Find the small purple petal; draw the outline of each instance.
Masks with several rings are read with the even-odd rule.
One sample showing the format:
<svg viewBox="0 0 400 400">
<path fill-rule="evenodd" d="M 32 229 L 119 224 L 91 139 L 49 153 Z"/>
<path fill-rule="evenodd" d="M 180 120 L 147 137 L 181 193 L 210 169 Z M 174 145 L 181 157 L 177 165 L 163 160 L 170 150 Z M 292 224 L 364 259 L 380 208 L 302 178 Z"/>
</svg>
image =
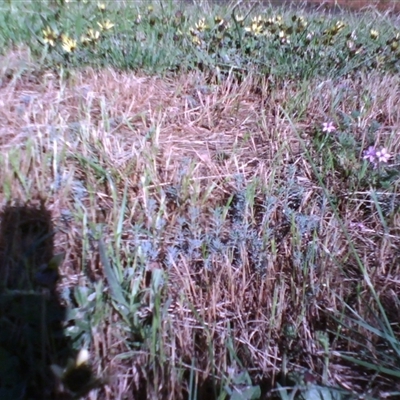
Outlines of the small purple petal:
<svg viewBox="0 0 400 400">
<path fill-rule="evenodd" d="M 383 163 L 387 163 L 391 156 L 387 151 L 387 149 L 386 148 L 382 148 L 381 150 L 376 153 L 376 155 L 378 159 L 378 161 Z"/>
<path fill-rule="evenodd" d="M 370 146 L 364 153 L 363 159 L 365 159 L 373 163 L 375 162 L 375 157 L 376 159 L 377 155 L 375 148 L 376 147 Z"/>
<path fill-rule="evenodd" d="M 327 133 L 331 133 L 335 131 L 336 131 L 336 127 L 334 126 L 333 122 L 324 122 L 322 126 L 322 131 Z"/>
</svg>

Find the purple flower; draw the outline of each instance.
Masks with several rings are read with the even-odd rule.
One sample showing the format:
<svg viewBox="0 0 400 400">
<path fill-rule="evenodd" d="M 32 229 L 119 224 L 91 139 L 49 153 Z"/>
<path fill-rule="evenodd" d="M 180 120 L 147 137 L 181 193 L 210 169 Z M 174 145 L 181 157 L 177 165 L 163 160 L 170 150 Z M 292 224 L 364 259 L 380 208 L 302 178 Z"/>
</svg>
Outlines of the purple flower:
<svg viewBox="0 0 400 400">
<path fill-rule="evenodd" d="M 331 133 L 336 131 L 336 127 L 334 126 L 333 122 L 324 122 L 322 126 L 322 131 L 326 133 Z"/>
<path fill-rule="evenodd" d="M 370 146 L 364 153 L 363 159 L 367 160 L 373 164 L 374 164 L 375 169 L 380 163 L 387 163 L 391 156 L 387 151 L 387 149 L 383 147 L 378 152 L 374 146 Z"/>
<path fill-rule="evenodd" d="M 371 163 L 375 163 L 375 159 L 377 155 L 376 151 L 374 146 L 370 146 L 364 153 L 363 159 L 369 160 Z"/>
<path fill-rule="evenodd" d="M 382 148 L 380 151 L 376 152 L 376 156 L 378 160 L 378 162 L 385 163 L 387 163 L 391 156 L 387 151 L 387 149 L 386 148 Z"/>
</svg>

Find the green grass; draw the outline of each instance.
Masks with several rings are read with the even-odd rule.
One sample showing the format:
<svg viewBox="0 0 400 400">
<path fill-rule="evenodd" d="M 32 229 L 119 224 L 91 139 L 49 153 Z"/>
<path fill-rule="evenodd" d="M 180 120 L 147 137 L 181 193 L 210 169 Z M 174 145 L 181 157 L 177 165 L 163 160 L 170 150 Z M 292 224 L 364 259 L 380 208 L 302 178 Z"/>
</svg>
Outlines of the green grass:
<svg viewBox="0 0 400 400">
<path fill-rule="evenodd" d="M 338 16 L 327 18 L 303 12 L 284 11 L 280 14 L 268 8 L 259 14 L 256 9 L 234 8 L 218 8 L 207 10 L 192 6 L 179 9 L 171 3 L 157 3 L 148 7 L 134 7 L 128 2 L 104 3 L 104 10 L 95 2 L 69 2 L 61 6 L 54 2 L 50 7 L 47 2 L 37 1 L 28 3 L 11 2 L 3 7 L 1 26 L 5 27 L 0 45 L 4 49 L 19 43 L 27 44 L 42 66 L 54 68 L 90 65 L 97 67 L 111 66 L 118 69 L 139 70 L 160 73 L 168 71 L 186 71 L 200 68 L 204 70 L 217 70 L 224 75 L 231 71 L 241 76 L 250 69 L 254 75 L 267 76 L 274 81 L 278 78 L 295 79 L 307 79 L 322 75 L 333 78 L 347 75 L 362 70 L 398 71 L 400 54 L 399 43 L 399 32 L 388 18 L 371 12 L 363 16 Z M 66 36 L 75 43 L 73 51 L 63 48 L 62 34 Z M 46 37 L 54 40 L 46 43 Z"/>
<path fill-rule="evenodd" d="M 152 9 L 134 6 L 129 2 L 109 2 L 102 11 L 96 2 L 4 2 L 1 13 L 0 108 L 0 198 L 4 206 L 0 236 L 0 307 L 0 399 L 30 398 L 183 399 L 297 399 L 394 398 L 399 395 L 399 228 L 399 159 L 398 31 L 389 16 L 376 13 L 327 15 L 291 10 L 201 7 L 154 3 Z M 42 288 L 36 274 L 48 272 L 53 255 L 65 253 L 57 287 Z M 386 149 L 391 157 L 376 164 L 363 157 L 368 148 Z M 46 27 L 55 32 L 54 45 L 44 41 Z M 98 23 L 111 22 L 110 29 L 100 31 Z M 80 350 L 89 349 L 90 361 L 77 361 L 86 354 Z M 62 34 L 77 42 L 73 52 L 66 45 L 73 45 Z M 322 125 L 327 123 L 336 128 L 329 133 Z"/>
</svg>

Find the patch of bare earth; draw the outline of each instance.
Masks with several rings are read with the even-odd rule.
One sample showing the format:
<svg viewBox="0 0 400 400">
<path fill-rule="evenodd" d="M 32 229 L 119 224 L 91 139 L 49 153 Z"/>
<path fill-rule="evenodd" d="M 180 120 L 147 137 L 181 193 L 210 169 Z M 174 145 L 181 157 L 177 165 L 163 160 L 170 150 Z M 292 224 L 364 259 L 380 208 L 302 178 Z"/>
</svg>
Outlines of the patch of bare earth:
<svg viewBox="0 0 400 400">
<path fill-rule="evenodd" d="M 335 335 L 339 325 L 333 317 L 344 310 L 344 301 L 372 324 L 375 310 L 368 282 L 360 271 L 352 246 L 361 260 L 396 332 L 400 315 L 398 300 L 400 279 L 399 218 L 396 212 L 383 229 L 378 211 L 373 208 L 368 192 L 352 193 L 336 176 L 317 179 L 312 164 L 322 154 L 313 154 L 311 143 L 312 126 L 326 121 L 335 101 L 337 114 L 363 109 L 362 96 L 372 99 L 353 133 L 358 141 L 365 141 L 365 131 L 372 120 L 379 120 L 378 142 L 391 135 L 389 152 L 396 155 L 400 150 L 400 122 L 398 78 L 378 75 L 362 76 L 358 81 L 316 82 L 305 87 L 291 81 L 278 87 L 247 77 L 240 85 L 232 77 L 217 85 L 200 73 L 161 78 L 111 70 L 75 72 L 66 80 L 50 72 L 34 78 L 32 74 L 17 75 L 11 66 L 7 74 L 3 73 L 0 90 L 1 200 L 24 202 L 31 198 L 45 198 L 56 228 L 56 248 L 66 252 L 60 289 L 104 279 L 103 269 L 97 253 L 97 241 L 90 239 L 89 225 L 101 222 L 107 227 L 104 240 L 111 241 L 118 221 L 123 191 L 127 190 L 127 209 L 123 223 L 121 246 L 135 254 L 138 243 L 133 231 L 140 225 L 146 232 L 156 232 L 157 218 L 163 220 L 159 238 L 152 237 L 157 252 L 137 275 L 144 293 L 154 270 L 162 270 L 168 282 L 162 296 L 163 304 L 170 305 L 163 316 L 160 338 L 168 364 L 160 374 L 156 387 L 152 387 L 150 356 L 142 351 L 132 351 L 130 358 L 119 358 L 118 354 L 131 352 L 126 335 L 116 322 L 118 315 L 113 313 L 95 329 L 92 350 L 99 370 L 112 376 L 110 383 L 102 392 L 101 398 L 139 398 L 137 393 L 150 397 L 177 399 L 184 397 L 189 368 L 194 365 L 195 381 L 206 396 L 208 389 L 200 384 L 212 375 L 221 376 L 231 368 L 247 368 L 255 380 L 271 388 L 282 373 L 282 358 L 288 360 L 289 370 L 311 370 L 311 380 L 321 381 L 325 370 L 327 383 L 362 393 L 366 390 L 381 396 L 399 386 L 392 378 L 355 367 L 338 357 L 339 350 L 359 351 L 360 346 Z M 192 253 L 175 242 L 185 228 L 193 241 L 214 234 L 214 246 L 221 244 L 222 252 L 212 250 L 206 266 L 200 249 Z M 294 214 L 308 221 L 301 230 L 288 216 L 289 184 L 300 192 Z M 330 356 L 328 371 L 318 334 L 328 331 Z M 241 197 L 249 185 L 254 187 L 253 199 L 240 208 Z M 326 192 L 337 193 L 339 215 L 335 213 L 327 198 Z M 358 331 L 368 338 L 371 353 L 378 338 L 358 327 Z M 216 227 L 215 211 L 227 210 L 222 226 Z M 151 300 L 144 295 L 140 309 L 153 313 Z M 107 179 L 90 166 L 89 159 L 112 177 Z M 227 346 L 229 339 L 242 365 L 235 361 Z M 349 330 L 345 334 L 359 341 L 361 336 Z M 190 215 L 195 207 L 199 214 L 194 221 Z M 171 259 L 171 248 L 176 248 L 177 254 Z M 294 337 L 285 333 L 294 328 Z"/>
</svg>

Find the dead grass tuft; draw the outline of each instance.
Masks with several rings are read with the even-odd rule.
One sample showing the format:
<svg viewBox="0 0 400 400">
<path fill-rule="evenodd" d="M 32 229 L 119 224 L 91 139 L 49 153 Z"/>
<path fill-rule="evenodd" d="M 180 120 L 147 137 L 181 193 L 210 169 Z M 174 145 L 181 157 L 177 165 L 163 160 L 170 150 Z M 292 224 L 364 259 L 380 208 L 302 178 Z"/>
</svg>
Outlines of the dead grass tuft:
<svg viewBox="0 0 400 400">
<path fill-rule="evenodd" d="M 320 383 L 325 373 L 326 382 L 361 392 L 367 387 L 379 395 L 398 384 L 379 376 L 372 382 L 336 355 L 341 350 L 360 351 L 361 333 L 373 343 L 372 332 L 358 327 L 353 345 L 337 335 L 339 323 L 334 319 L 345 313 L 344 301 L 373 326 L 376 310 L 367 281 L 356 260 L 360 258 L 397 333 L 400 313 L 397 300 L 399 293 L 399 236 L 397 212 L 389 215 L 385 229 L 368 191 L 353 192 L 339 175 L 317 177 L 315 166 L 324 155 L 312 151 L 313 131 L 329 118 L 342 123 L 355 109 L 361 112 L 352 127 L 355 140 L 367 146 L 370 121 L 380 121 L 375 143 L 385 143 L 392 155 L 400 152 L 397 76 L 360 75 L 359 81 L 311 82 L 304 87 L 292 81 L 281 88 L 270 87 L 265 81 L 258 91 L 251 76 L 239 84 L 233 78 L 212 86 L 201 73 L 165 79 L 109 70 L 76 72 L 66 81 L 50 73 L 32 81 L 30 74 L 8 79 L 2 69 L 0 95 L 1 201 L 22 201 L 43 195 L 57 228 L 56 249 L 67 251 L 60 291 L 104 280 L 103 268 L 99 260 L 94 232 L 96 223 L 103 223 L 106 243 L 119 243 L 120 259 L 126 268 L 137 265 L 130 286 L 139 285 L 144 294 L 140 307 L 142 322 L 154 320 L 155 300 L 149 293 L 155 274 L 165 274 L 166 284 L 161 290 L 158 338 L 169 367 L 144 350 L 131 350 L 136 334 L 122 330 L 118 314 L 109 307 L 95 329 L 92 350 L 101 370 L 108 370 L 113 377 L 109 388 L 104 389 L 104 398 L 120 398 L 134 392 L 149 397 L 182 398 L 191 367 L 199 386 L 211 376 L 224 377 L 230 368 L 249 370 L 256 382 L 265 379 L 274 384 L 279 378 L 284 357 L 290 369 L 309 368 Z M 331 357 L 327 371 L 323 351 L 317 337 L 319 331 L 328 332 Z M 127 191 L 127 207 L 123 216 L 121 236 L 117 238 L 123 191 Z M 337 194 L 337 210 L 331 206 L 329 195 Z M 294 337 L 285 334 L 287 328 L 294 328 Z M 155 251 L 146 253 L 145 244 Z"/>
</svg>

